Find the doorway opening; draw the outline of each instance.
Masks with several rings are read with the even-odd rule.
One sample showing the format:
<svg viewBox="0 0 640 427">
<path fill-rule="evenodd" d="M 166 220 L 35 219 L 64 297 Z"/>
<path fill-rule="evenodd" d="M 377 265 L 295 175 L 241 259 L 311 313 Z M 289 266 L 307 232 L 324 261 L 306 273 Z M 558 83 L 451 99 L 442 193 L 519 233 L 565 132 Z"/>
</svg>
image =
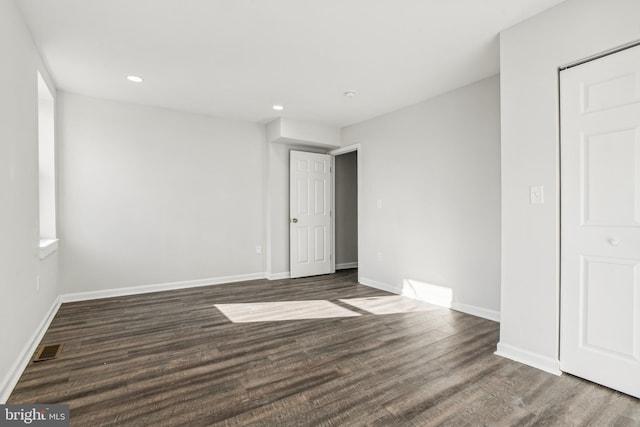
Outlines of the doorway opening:
<svg viewBox="0 0 640 427">
<path fill-rule="evenodd" d="M 332 225 L 334 237 L 333 242 L 333 250 L 334 270 L 355 269 L 359 268 L 360 232 L 360 220 L 361 168 L 360 144 L 356 144 L 332 151 L 328 154 L 333 155 L 333 206 Z M 361 276 L 358 269 L 358 278 Z"/>
<path fill-rule="evenodd" d="M 360 144 L 354 144 L 324 154 L 307 151 L 290 150 L 289 187 L 289 246 L 290 270 L 289 277 L 295 278 L 334 273 L 338 270 L 358 269 L 358 282 L 360 278 L 359 262 L 361 243 L 360 215 L 361 207 L 361 157 Z"/>
<path fill-rule="evenodd" d="M 357 197 L 358 193 L 357 170 L 357 151 L 335 156 L 334 176 L 335 184 L 335 207 L 334 211 L 335 223 L 335 270 L 358 268 L 358 210 Z"/>
</svg>

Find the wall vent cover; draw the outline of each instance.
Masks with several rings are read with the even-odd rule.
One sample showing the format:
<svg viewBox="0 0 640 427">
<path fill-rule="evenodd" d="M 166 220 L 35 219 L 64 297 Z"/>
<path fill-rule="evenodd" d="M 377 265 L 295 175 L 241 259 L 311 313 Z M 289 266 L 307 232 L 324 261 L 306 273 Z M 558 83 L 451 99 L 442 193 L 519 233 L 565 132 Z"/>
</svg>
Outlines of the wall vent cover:
<svg viewBox="0 0 640 427">
<path fill-rule="evenodd" d="M 44 345 L 40 347 L 36 353 L 35 357 L 34 362 L 39 362 L 43 361 L 57 358 L 62 350 L 63 344 L 53 344 L 51 345 Z"/>
</svg>

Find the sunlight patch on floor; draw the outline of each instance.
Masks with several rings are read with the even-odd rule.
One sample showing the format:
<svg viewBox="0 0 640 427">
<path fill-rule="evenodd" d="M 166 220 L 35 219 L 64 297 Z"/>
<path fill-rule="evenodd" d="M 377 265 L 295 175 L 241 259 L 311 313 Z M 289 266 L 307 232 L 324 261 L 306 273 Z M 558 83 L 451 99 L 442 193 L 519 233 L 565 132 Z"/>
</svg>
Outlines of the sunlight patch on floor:
<svg viewBox="0 0 640 427">
<path fill-rule="evenodd" d="M 354 317 L 362 315 L 325 300 L 307 300 L 305 301 L 290 301 L 224 304 L 215 304 L 214 306 L 224 314 L 231 322 L 240 323 L 278 321 L 331 318 Z"/>
<path fill-rule="evenodd" d="M 410 298 L 401 296 L 379 296 L 377 297 L 354 298 L 344 299 L 339 299 L 339 301 L 376 315 L 429 311 L 441 308 L 437 306 Z"/>
</svg>

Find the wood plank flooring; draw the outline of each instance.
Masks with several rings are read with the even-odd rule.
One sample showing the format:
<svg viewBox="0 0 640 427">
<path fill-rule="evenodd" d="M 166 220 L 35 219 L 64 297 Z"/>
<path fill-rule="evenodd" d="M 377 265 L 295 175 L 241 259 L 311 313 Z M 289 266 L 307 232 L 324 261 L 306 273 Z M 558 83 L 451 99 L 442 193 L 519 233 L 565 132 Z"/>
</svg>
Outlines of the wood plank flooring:
<svg viewBox="0 0 640 427">
<path fill-rule="evenodd" d="M 63 304 L 44 338 L 42 343 L 65 343 L 60 359 L 28 365 L 8 403 L 69 403 L 71 410 L 71 426 L 228 426 L 251 425 L 280 426 L 429 426 L 433 425 L 468 426 L 552 425 L 565 426 L 640 426 L 640 400 L 568 375 L 557 377 L 494 355 L 500 329 L 497 323 L 442 308 L 413 309 L 406 313 L 372 314 L 340 300 L 390 295 L 358 284 L 355 269 L 329 276 L 277 281 L 264 280 Z M 233 323 L 213 306 L 217 304 L 298 301 L 325 300 L 361 316 Z"/>
</svg>

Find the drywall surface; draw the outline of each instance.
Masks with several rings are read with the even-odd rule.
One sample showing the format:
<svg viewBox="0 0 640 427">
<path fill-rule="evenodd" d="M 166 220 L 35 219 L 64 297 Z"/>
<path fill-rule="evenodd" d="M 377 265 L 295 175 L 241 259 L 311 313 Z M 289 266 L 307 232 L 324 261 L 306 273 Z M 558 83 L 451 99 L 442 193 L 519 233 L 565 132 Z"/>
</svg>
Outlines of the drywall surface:
<svg viewBox="0 0 640 427">
<path fill-rule="evenodd" d="M 499 77 L 495 76 L 410 107 L 343 129 L 343 145 L 360 143 L 361 169 L 360 254 L 359 265 L 361 277 L 395 290 L 410 286 L 421 288 L 431 284 L 452 291 L 454 304 L 469 306 L 496 314 L 500 308 L 500 158 Z"/>
<path fill-rule="evenodd" d="M 259 273 L 264 272 L 264 253 L 258 254 L 255 246 L 264 244 L 264 213 L 265 143 L 264 126 L 246 122 L 226 120 L 168 110 L 95 99 L 78 95 L 62 93 L 59 97 L 61 101 L 60 188 L 61 284 L 64 293 L 83 292 Z"/>
<path fill-rule="evenodd" d="M 39 182 L 38 161 L 38 108 L 37 75 L 38 69 L 48 79 L 30 35 L 14 2 L 10 0 L 0 0 L 0 56 L 2 63 L 0 67 L 0 164 L 0 259 L 0 339 L 2 346 L 0 353 L 0 403 L 4 402 L 20 370 L 20 361 L 30 358 L 29 346 L 40 325 L 44 320 L 58 296 L 57 273 L 57 253 L 52 254 L 44 260 L 39 261 L 39 215 L 38 186 Z M 40 286 L 38 291 L 38 279 L 40 275 Z"/>
<path fill-rule="evenodd" d="M 335 156 L 335 179 L 335 253 L 336 265 L 356 263 L 358 261 L 357 206 L 357 150 L 346 154 Z"/>
<path fill-rule="evenodd" d="M 268 242 L 268 253 L 267 274 L 271 277 L 275 275 L 288 275 L 290 270 L 289 247 L 289 152 L 291 147 L 285 144 L 276 144 L 268 143 L 269 152 L 268 167 L 269 172 L 268 191 L 268 222 L 267 226 Z"/>
<path fill-rule="evenodd" d="M 501 38 L 502 208 L 502 310 L 500 347 L 509 348 L 538 362 L 547 370 L 558 367 L 559 309 L 559 156 L 558 73 L 559 67 L 640 39 L 640 3 L 636 0 L 568 0 L 560 5 L 503 32 Z M 530 205 L 528 188 L 532 185 L 544 185 L 545 204 Z"/>
<path fill-rule="evenodd" d="M 339 147 L 341 135 L 340 128 L 336 127 L 289 119 L 279 118 L 274 120 L 266 125 L 266 137 L 268 143 L 278 143 L 292 145 L 299 145 L 327 150 Z"/>
</svg>

